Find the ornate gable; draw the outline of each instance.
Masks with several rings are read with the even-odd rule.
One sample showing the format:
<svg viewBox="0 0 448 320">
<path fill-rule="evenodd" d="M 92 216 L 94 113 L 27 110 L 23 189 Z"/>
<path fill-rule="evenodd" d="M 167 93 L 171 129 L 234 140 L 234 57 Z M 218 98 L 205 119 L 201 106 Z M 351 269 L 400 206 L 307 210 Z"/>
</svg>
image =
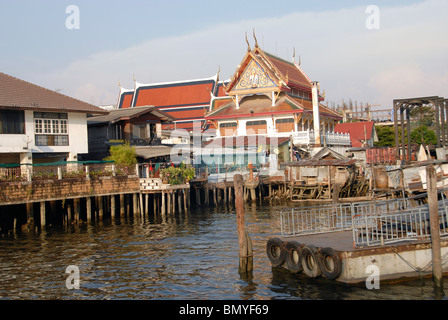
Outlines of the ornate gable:
<svg viewBox="0 0 448 320">
<path fill-rule="evenodd" d="M 243 91 L 259 89 L 272 88 L 278 88 L 277 84 L 276 84 L 256 61 L 252 59 L 249 63 L 246 68 L 240 76 L 235 85 L 232 91 Z"/>
</svg>

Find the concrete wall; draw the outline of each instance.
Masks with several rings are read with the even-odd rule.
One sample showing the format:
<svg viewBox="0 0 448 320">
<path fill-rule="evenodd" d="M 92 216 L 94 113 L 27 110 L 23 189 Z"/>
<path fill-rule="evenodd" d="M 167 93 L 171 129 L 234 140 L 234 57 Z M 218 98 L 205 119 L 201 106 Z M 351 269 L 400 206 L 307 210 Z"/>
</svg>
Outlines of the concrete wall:
<svg viewBox="0 0 448 320">
<path fill-rule="evenodd" d="M 4 205 L 19 204 L 31 202 L 39 202 L 45 200 L 58 200 L 82 197 L 126 193 L 134 193 L 140 191 L 139 179 L 138 176 L 132 177 L 121 176 L 115 177 L 108 176 L 95 179 L 80 179 L 44 180 L 28 182 L 2 183 L 0 185 L 1 192 L 0 195 L 0 206 Z"/>
</svg>

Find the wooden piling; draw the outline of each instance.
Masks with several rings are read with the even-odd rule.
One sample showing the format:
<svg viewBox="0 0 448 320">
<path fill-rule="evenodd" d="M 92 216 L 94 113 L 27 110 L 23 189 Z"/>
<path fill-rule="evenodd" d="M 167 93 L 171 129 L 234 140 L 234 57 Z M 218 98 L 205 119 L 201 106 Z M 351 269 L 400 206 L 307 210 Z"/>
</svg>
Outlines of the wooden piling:
<svg viewBox="0 0 448 320">
<path fill-rule="evenodd" d="M 436 171 L 433 165 L 429 165 L 426 170 L 428 201 L 430 220 L 432 255 L 433 274 L 434 284 L 436 288 L 441 289 L 443 288 L 443 281 L 442 268 L 441 257 L 440 234 L 440 225 L 438 207 L 437 184 L 437 180 Z"/>
<path fill-rule="evenodd" d="M 166 192 L 162 191 L 161 196 L 162 197 L 161 204 L 161 213 L 163 219 L 165 216 L 165 202 Z"/>
<path fill-rule="evenodd" d="M 132 200 L 133 208 L 133 214 L 134 218 L 136 218 L 137 219 L 139 215 L 138 214 L 138 195 L 137 193 L 133 193 L 133 202 Z"/>
<path fill-rule="evenodd" d="M 139 192 L 139 196 L 140 204 L 139 209 L 141 218 L 143 219 L 144 217 L 144 213 L 143 200 L 143 196 L 142 192 Z"/>
<path fill-rule="evenodd" d="M 91 197 L 87 197 L 86 200 L 86 210 L 87 222 L 90 223 L 92 219 L 92 204 Z"/>
<path fill-rule="evenodd" d="M 41 201 L 40 204 L 40 223 L 42 228 L 45 228 L 46 224 L 46 212 L 45 201 Z"/>
<path fill-rule="evenodd" d="M 111 218 L 114 218 L 115 216 L 116 210 L 116 206 L 115 195 L 111 195 L 111 200 L 110 198 L 111 204 L 110 202 L 111 212 Z"/>
<path fill-rule="evenodd" d="M 124 194 L 120 194 L 119 196 L 120 202 L 120 217 L 123 217 L 125 213 L 125 201 Z"/>
<path fill-rule="evenodd" d="M 249 235 L 245 227 L 244 205 L 243 196 L 243 180 L 242 175 L 236 174 L 234 177 L 235 203 L 237 218 L 237 228 L 239 243 L 239 273 L 245 273 L 253 271 L 253 256 L 252 243 Z"/>
<path fill-rule="evenodd" d="M 104 214 L 104 209 L 103 198 L 104 197 L 100 196 L 98 198 L 98 218 L 101 219 L 102 219 Z"/>
</svg>

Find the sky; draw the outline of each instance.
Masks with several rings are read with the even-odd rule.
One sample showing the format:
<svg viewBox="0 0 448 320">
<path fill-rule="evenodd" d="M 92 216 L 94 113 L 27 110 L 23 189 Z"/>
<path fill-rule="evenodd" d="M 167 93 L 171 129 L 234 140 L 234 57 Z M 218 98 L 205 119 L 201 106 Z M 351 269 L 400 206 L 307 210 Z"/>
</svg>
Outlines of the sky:
<svg viewBox="0 0 448 320">
<path fill-rule="evenodd" d="M 448 96 L 448 0 L 397 0 L 393 1 L 371 0 L 316 1 L 288 0 L 269 1 L 235 0 L 220 1 L 180 0 L 161 1 L 145 0 L 116 1 L 17 0 L 12 1 L 0 0 L 0 72 L 8 74 L 96 105 L 116 105 L 120 88 L 133 89 L 135 81 L 145 84 L 207 78 L 214 77 L 220 68 L 220 80 L 230 79 L 247 51 L 246 34 L 252 48 L 254 44 L 253 31 L 262 50 L 291 61 L 295 50 L 296 60 L 300 59 L 302 68 L 312 81 L 319 81 L 321 90 L 325 90 L 326 102 L 338 104 L 349 100 L 374 105 L 378 109 L 391 109 L 393 99 L 429 96 Z M 67 10 L 76 5 L 77 12 Z"/>
</svg>

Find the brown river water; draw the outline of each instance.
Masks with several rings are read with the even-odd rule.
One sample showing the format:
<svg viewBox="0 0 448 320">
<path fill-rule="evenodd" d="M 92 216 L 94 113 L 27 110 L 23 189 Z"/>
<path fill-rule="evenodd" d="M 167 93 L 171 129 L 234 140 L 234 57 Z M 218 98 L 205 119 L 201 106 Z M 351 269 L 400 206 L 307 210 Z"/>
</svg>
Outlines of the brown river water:
<svg viewBox="0 0 448 320">
<path fill-rule="evenodd" d="M 238 241 L 234 208 L 192 208 L 189 212 L 177 213 L 164 221 L 151 217 L 143 221 L 130 218 L 108 219 L 90 224 L 73 225 L 69 227 L 55 226 L 34 232 L 5 235 L 0 238 L 0 299 L 27 300 L 155 300 L 181 299 L 186 300 L 393 300 L 429 300 L 448 299 L 445 295 L 436 294 L 432 279 L 421 279 L 392 284 L 381 284 L 379 289 L 369 289 L 364 285 L 346 285 L 323 279 L 312 279 L 282 271 L 272 269 L 265 250 L 266 242 L 272 236 L 279 235 L 280 229 L 278 212 L 288 204 L 249 203 L 245 205 L 246 225 L 254 246 L 254 269 L 251 274 L 243 276 L 238 273 Z M 68 266 L 75 266 L 79 272 L 79 287 L 68 288 L 67 281 L 71 274 L 66 272 Z M 448 280 L 445 279 L 444 287 L 448 289 Z"/>
</svg>

